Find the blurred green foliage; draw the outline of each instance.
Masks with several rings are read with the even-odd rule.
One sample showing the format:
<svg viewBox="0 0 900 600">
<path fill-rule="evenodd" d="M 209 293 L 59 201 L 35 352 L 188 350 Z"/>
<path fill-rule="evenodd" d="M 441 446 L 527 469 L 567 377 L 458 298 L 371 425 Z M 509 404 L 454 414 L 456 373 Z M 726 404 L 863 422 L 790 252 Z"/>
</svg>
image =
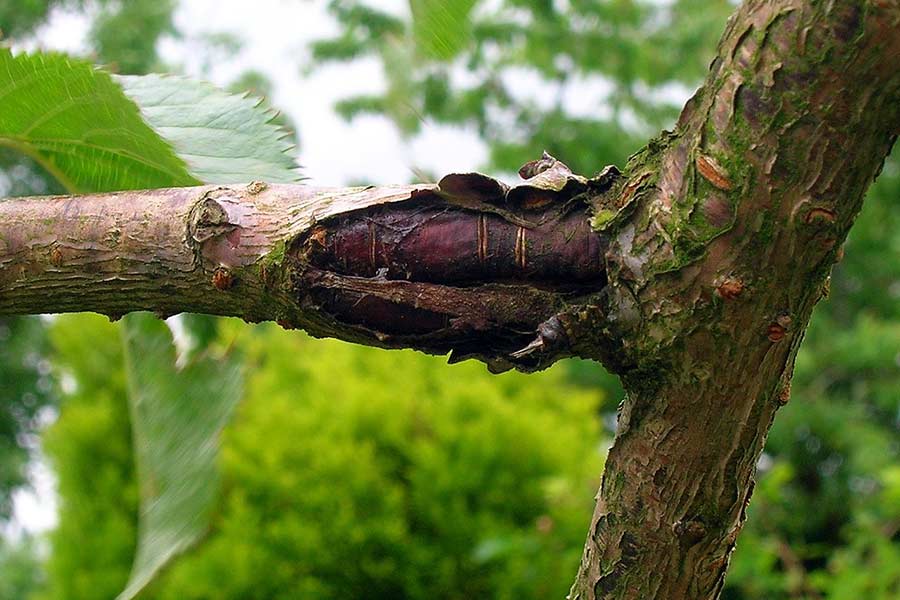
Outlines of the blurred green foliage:
<svg viewBox="0 0 900 600">
<path fill-rule="evenodd" d="M 0 30 L 3 38 L 16 38 L 30 33 L 47 19 L 49 13 L 55 6 L 70 5 L 81 4 L 81 0 L 17 0 L 19 1 L 0 3 Z"/>
<path fill-rule="evenodd" d="M 574 573 L 599 471 L 599 416 L 608 424 L 620 391 L 614 379 L 593 364 L 570 361 L 539 377 L 488 377 L 478 365 L 450 366 L 410 352 L 391 353 L 318 341 L 266 327 L 251 328 L 190 317 L 205 345 L 234 340 L 248 356 L 249 393 L 227 435 L 222 463 L 226 485 L 208 542 L 173 567 L 147 594 L 148 598 L 406 597 L 561 597 Z M 724 0 L 655 2 L 631 0 L 512 0 L 475 4 L 462 31 L 453 15 L 414 22 L 380 10 L 374 1 L 331 0 L 329 7 L 341 27 L 337 37 L 314 44 L 310 67 L 375 56 L 388 79 L 384 94 L 348 98 L 337 107 L 348 117 L 368 112 L 386 115 L 407 135 L 414 136 L 426 121 L 476 130 L 490 147 L 489 169 L 510 172 L 545 148 L 585 174 L 622 160 L 658 128 L 671 125 L 682 98 L 701 78 L 732 5 Z M 845 259 L 834 271 L 830 297 L 817 308 L 798 361 L 791 402 L 778 414 L 763 457 L 748 523 L 738 542 L 723 597 L 730 600 L 808 598 L 893 600 L 900 597 L 900 220 L 900 155 L 896 151 L 872 191 L 847 244 Z M 111 598 L 126 581 L 134 547 L 137 499 L 117 328 L 98 317 L 61 318 L 54 326 L 52 362 L 58 381 L 67 382 L 59 420 L 45 434 L 44 443 L 59 477 L 60 515 L 39 600 Z M 21 412 L 22 394 L 37 389 L 43 363 L 19 361 L 29 351 L 0 343 L 0 387 L 13 380 L 19 391 L 0 397 L 0 408 Z M 23 591 L 35 587 L 36 561 L 30 545 L 0 549 L 0 566 Z M 0 13 L 0 27 L 9 35 L 40 23 L 50 2 L 16 2 L 18 13 Z M 5 161 L 0 169 L 22 192 L 54 184 Z M 15 342 L 43 357 L 47 343 L 32 319 L 37 335 L 16 335 Z M 25 451 L 1 452 L 0 463 L 11 455 L 20 469 Z M 268 82 L 247 76 L 245 86 L 267 90 Z M 153 31 L 167 31 L 166 19 L 156 19 Z M 124 65 L 127 61 L 104 55 L 99 60 Z M 21 439 L 18 419 L 9 440 Z M 145 68 L 158 59 L 147 54 L 141 63 Z"/>
<path fill-rule="evenodd" d="M 590 514 L 601 465 L 603 437 L 596 417 L 602 395 L 570 384 L 562 367 L 534 376 L 510 374 L 494 378 L 479 364 L 446 365 L 444 360 L 408 351 L 388 352 L 314 339 L 275 327 L 228 323 L 222 342 L 239 345 L 248 360 L 247 394 L 232 425 L 226 431 L 222 458 L 223 488 L 211 535 L 201 547 L 179 561 L 142 597 L 163 599 L 334 598 L 539 598 L 564 595 L 581 552 L 585 515 Z M 132 558 L 137 497 L 131 461 L 121 350 L 113 324 L 98 316 L 65 316 L 53 325 L 55 368 L 78 383 L 76 391 L 64 392 L 60 418 L 46 433 L 45 446 L 60 477 L 60 525 L 53 535 L 46 599 L 110 598 L 123 586 Z"/>
<path fill-rule="evenodd" d="M 412 31 L 415 45 L 425 57 L 446 61 L 452 59 L 462 51 L 472 35 L 471 13 L 478 0 L 461 0 L 450 2 L 439 0 L 410 0 L 410 7 L 412 15 Z"/>
<path fill-rule="evenodd" d="M 172 16 L 177 0 L 102 0 L 100 10 L 93 22 L 90 38 L 97 62 L 107 65 L 112 71 L 122 74 L 141 74 L 161 69 L 162 65 L 157 52 L 157 42 L 164 35 L 176 35 L 177 31 L 173 23 Z"/>
<path fill-rule="evenodd" d="M 57 477 L 59 524 L 50 536 L 52 550 L 46 564 L 48 585 L 37 597 L 56 600 L 112 599 L 123 589 L 131 567 L 137 532 L 138 488 L 136 480 L 128 406 L 126 400 L 127 388 L 122 345 L 117 326 L 98 316 L 59 317 L 52 326 L 53 363 L 62 398 L 59 418 L 43 435 L 43 446 Z"/>
<path fill-rule="evenodd" d="M 26 538 L 15 543 L 11 544 L 0 538 L 0 600 L 21 600 L 29 598 L 42 584 L 42 571 L 35 540 L 31 538 Z"/>
<path fill-rule="evenodd" d="M 474 129 L 490 148 L 488 169 L 512 172 L 545 149 L 579 172 L 592 174 L 611 162 L 620 164 L 663 126 L 671 126 L 686 96 L 701 79 L 733 5 L 726 0 L 676 0 L 668 3 L 643 0 L 572 0 L 564 3 L 545 0 L 509 0 L 473 3 L 468 0 L 443 3 L 411 0 L 412 20 L 402 19 L 380 8 L 375 0 L 330 0 L 328 9 L 341 26 L 339 35 L 313 44 L 309 68 L 368 57 L 378 59 L 387 80 L 382 94 L 353 96 L 341 102 L 337 108 L 348 119 L 364 113 L 385 114 L 407 137 L 417 134 L 425 122 Z M 459 14 L 471 17 L 460 29 Z M 451 5 L 438 10 L 436 4 Z"/>
<path fill-rule="evenodd" d="M 54 9 L 76 9 L 89 12 L 94 18 L 89 42 L 96 61 L 109 66 L 113 71 L 124 74 L 135 74 L 148 72 L 160 66 L 156 45 L 162 35 L 178 35 L 171 18 L 178 0 L 16 0 L 0 3 L 0 30 L 3 38 L 15 40 L 24 39 L 45 23 Z"/>
<path fill-rule="evenodd" d="M 30 449 L 37 446 L 36 436 L 42 411 L 54 403 L 50 373 L 50 363 L 47 358 L 47 343 L 40 317 L 22 317 L 18 318 L 0 318 L 0 524 L 11 515 L 13 492 L 27 482 L 25 468 L 29 459 Z"/>
</svg>

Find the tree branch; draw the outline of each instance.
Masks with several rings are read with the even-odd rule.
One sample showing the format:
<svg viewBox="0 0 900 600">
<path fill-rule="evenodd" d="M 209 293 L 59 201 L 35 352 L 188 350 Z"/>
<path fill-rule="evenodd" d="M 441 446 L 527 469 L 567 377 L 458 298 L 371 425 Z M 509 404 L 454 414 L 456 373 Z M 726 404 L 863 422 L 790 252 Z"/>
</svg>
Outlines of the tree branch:
<svg viewBox="0 0 900 600">
<path fill-rule="evenodd" d="M 437 185 L 336 189 L 254 183 L 244 187 L 201 187 L 70 197 L 13 199 L 0 202 L 0 315 L 94 310 L 115 318 L 133 310 L 152 310 L 163 316 L 186 311 L 242 317 L 247 321 L 276 320 L 286 328 L 304 327 L 309 333 L 385 347 L 412 347 L 433 353 L 453 353 L 450 359 L 483 358 L 494 370 L 543 368 L 560 357 L 575 354 L 597 356 L 598 343 L 585 337 L 577 320 L 605 285 L 604 238 L 592 231 L 585 215 L 591 200 L 611 188 L 618 171 L 611 170 L 592 180 L 574 175 L 565 166 L 549 156 L 528 166 L 528 180 L 512 188 L 480 174 L 449 175 Z"/>
<path fill-rule="evenodd" d="M 608 228 L 608 301 L 601 310 L 615 326 L 629 369 L 622 375 L 628 396 L 621 408 L 617 437 L 608 459 L 579 574 L 569 596 L 574 599 L 718 598 L 752 490 L 756 463 L 777 409 L 788 401 L 794 359 L 813 307 L 824 294 L 825 281 L 867 190 L 900 132 L 900 10 L 897 1 L 812 2 L 797 0 L 749 0 L 730 20 L 705 84 L 685 107 L 674 133 L 666 133 L 629 161 L 616 210 L 630 216 Z M 611 210 L 598 206 L 598 216 Z"/>
</svg>

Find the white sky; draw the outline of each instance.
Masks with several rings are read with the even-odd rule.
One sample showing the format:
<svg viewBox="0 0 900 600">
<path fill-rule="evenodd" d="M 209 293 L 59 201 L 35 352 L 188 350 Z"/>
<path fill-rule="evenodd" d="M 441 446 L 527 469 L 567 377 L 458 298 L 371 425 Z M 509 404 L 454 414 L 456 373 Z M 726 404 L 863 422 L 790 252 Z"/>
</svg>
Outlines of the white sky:
<svg viewBox="0 0 900 600">
<path fill-rule="evenodd" d="M 252 3 L 233 0 L 183 0 L 176 16 L 176 24 L 188 38 L 205 33 L 226 31 L 238 35 L 246 44 L 235 61 L 214 68 L 209 76 L 215 84 L 225 85 L 249 67 L 264 72 L 274 83 L 272 104 L 287 113 L 298 126 L 301 139 L 300 162 L 313 185 L 342 185 L 351 180 L 365 179 L 377 183 L 401 183 L 413 178 L 413 166 L 443 172 L 473 169 L 486 160 L 486 149 L 475 133 L 425 123 L 423 134 L 412 143 L 405 143 L 385 119 L 377 117 L 361 117 L 348 124 L 331 110 L 335 101 L 354 93 L 376 92 L 384 89 L 385 81 L 379 64 L 374 60 L 330 65 L 307 77 L 302 76 L 300 66 L 307 54 L 306 46 L 309 42 L 336 34 L 340 29 L 326 13 L 324 1 L 258 0 Z M 188 75 L 200 76 L 201 65 L 186 59 L 190 44 L 167 41 L 160 49 L 168 62 L 183 62 Z M 407 0 L 380 0 L 379 4 L 384 10 L 397 14 L 407 14 Z"/>
</svg>

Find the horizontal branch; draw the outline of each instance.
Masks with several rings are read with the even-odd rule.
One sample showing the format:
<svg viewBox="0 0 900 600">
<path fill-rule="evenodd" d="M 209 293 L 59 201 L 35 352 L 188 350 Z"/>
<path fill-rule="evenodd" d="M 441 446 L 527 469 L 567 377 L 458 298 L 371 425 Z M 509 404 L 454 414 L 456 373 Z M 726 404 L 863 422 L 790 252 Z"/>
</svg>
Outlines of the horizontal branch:
<svg viewBox="0 0 900 600">
<path fill-rule="evenodd" d="M 587 212 L 590 200 L 612 186 L 615 171 L 593 181 L 574 175 L 561 163 L 547 156 L 523 184 L 510 188 L 481 174 L 448 175 L 437 185 L 319 189 L 298 185 L 211 186 L 79 196 L 8 199 L 0 202 L 0 314 L 94 311 L 116 318 L 130 311 L 147 310 L 166 316 L 184 311 L 233 316 L 254 322 L 272 319 L 289 328 L 304 328 L 313 334 L 387 347 L 412 347 L 433 353 L 453 352 L 452 360 L 479 356 L 499 371 L 508 368 L 536 369 L 595 345 L 582 343 L 576 315 L 605 287 L 604 240 L 590 229 Z"/>
</svg>

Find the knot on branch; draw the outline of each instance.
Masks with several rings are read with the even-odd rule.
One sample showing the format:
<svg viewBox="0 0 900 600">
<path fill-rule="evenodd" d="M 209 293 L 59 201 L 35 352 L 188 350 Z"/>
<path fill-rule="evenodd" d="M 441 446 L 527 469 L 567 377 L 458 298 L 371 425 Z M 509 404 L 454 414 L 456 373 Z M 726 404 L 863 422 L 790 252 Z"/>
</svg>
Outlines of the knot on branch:
<svg viewBox="0 0 900 600">
<path fill-rule="evenodd" d="M 192 248 L 195 257 L 194 264 L 195 268 L 214 269 L 227 266 L 236 266 L 237 262 L 233 256 L 234 250 L 239 244 L 242 226 L 240 218 L 244 211 L 241 207 L 241 196 L 228 187 L 218 187 L 204 192 L 198 201 L 192 206 L 187 223 L 186 243 Z"/>
<path fill-rule="evenodd" d="M 217 200 L 227 192 L 227 188 L 218 188 L 205 193 L 201 198 L 192 208 L 189 220 L 189 237 L 196 243 L 201 244 L 214 237 L 229 232 L 237 226 L 229 222 L 227 210 Z"/>
</svg>

